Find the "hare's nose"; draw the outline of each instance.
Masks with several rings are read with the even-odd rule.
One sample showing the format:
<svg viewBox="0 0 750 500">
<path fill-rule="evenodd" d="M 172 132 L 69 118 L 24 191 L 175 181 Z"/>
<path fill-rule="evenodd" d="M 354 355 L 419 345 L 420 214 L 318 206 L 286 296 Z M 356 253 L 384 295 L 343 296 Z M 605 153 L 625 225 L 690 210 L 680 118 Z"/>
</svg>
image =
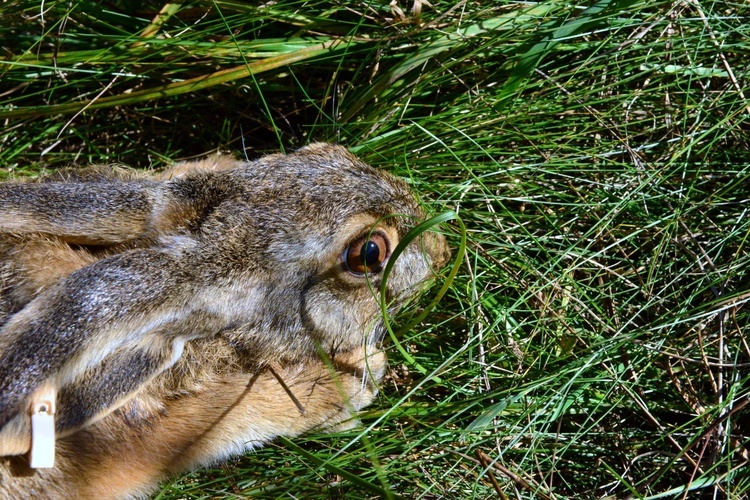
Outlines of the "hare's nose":
<svg viewBox="0 0 750 500">
<path fill-rule="evenodd" d="M 427 232 L 424 237 L 425 239 L 424 243 L 425 248 L 431 259 L 431 263 L 434 270 L 438 271 L 444 267 L 450 259 L 451 251 L 446 239 L 442 234 L 431 232 Z"/>
</svg>

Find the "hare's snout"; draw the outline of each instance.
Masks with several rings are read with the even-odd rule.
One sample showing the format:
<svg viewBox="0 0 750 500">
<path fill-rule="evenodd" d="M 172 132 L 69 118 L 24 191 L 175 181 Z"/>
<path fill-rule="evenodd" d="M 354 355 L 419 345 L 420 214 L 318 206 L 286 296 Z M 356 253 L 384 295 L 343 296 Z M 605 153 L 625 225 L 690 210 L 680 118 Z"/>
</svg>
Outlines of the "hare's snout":
<svg viewBox="0 0 750 500">
<path fill-rule="evenodd" d="M 449 262 L 451 254 L 450 248 L 444 235 L 440 233 L 428 232 L 425 236 L 425 240 L 424 244 L 430 258 L 433 271 L 438 272 Z"/>
</svg>

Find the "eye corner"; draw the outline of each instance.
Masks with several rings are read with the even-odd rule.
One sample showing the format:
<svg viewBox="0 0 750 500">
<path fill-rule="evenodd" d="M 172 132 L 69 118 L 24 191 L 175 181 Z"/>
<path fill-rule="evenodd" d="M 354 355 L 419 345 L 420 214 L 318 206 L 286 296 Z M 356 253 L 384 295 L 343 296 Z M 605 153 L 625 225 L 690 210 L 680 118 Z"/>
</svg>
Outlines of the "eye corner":
<svg viewBox="0 0 750 500">
<path fill-rule="evenodd" d="M 385 264 L 391 253 L 391 244 L 389 236 L 384 230 L 378 228 L 372 231 L 369 231 L 352 239 L 344 249 L 341 255 L 342 267 L 351 274 L 358 277 L 377 274 L 384 268 Z"/>
</svg>

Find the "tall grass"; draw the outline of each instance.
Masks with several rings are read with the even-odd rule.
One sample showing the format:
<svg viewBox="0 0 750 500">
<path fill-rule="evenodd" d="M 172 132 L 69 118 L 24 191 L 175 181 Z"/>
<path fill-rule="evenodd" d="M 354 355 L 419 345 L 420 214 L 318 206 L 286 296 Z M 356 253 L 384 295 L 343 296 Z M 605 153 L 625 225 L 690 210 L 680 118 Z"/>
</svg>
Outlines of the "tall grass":
<svg viewBox="0 0 750 500">
<path fill-rule="evenodd" d="M 403 2 L 393 9 L 385 2 L 276 1 L 261 5 L 243 1 L 115 2 L 13 0 L 0 4 L 0 121 L 0 176 L 23 176 L 71 163 L 122 162 L 148 169 L 218 149 L 252 156 L 317 140 L 340 141 L 372 164 L 406 177 L 434 211 L 457 210 L 468 230 L 468 253 L 454 285 L 435 315 L 399 340 L 428 374 L 423 375 L 387 343 L 392 368 L 377 404 L 363 413 L 360 430 L 284 441 L 210 471 L 200 471 L 165 485 L 158 498 L 252 495 L 262 498 L 369 498 L 386 495 L 410 498 L 744 498 L 750 495 L 750 253 L 747 246 L 750 233 L 750 3 L 738 1 L 596 1 L 577 5 L 564 2 L 421 2 L 419 15 Z"/>
</svg>

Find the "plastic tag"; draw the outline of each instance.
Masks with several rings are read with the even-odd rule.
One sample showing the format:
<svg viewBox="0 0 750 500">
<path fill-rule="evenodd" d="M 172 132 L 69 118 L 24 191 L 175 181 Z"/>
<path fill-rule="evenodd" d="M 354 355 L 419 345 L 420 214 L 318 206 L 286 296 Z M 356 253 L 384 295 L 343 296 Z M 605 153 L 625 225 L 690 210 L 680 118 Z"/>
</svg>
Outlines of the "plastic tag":
<svg viewBox="0 0 750 500">
<path fill-rule="evenodd" d="M 31 417 L 31 435 L 30 468 L 49 468 L 54 467 L 55 451 L 55 401 L 56 397 L 54 389 L 51 388 L 46 390 L 37 392 L 36 396 L 33 401 Z"/>
</svg>

